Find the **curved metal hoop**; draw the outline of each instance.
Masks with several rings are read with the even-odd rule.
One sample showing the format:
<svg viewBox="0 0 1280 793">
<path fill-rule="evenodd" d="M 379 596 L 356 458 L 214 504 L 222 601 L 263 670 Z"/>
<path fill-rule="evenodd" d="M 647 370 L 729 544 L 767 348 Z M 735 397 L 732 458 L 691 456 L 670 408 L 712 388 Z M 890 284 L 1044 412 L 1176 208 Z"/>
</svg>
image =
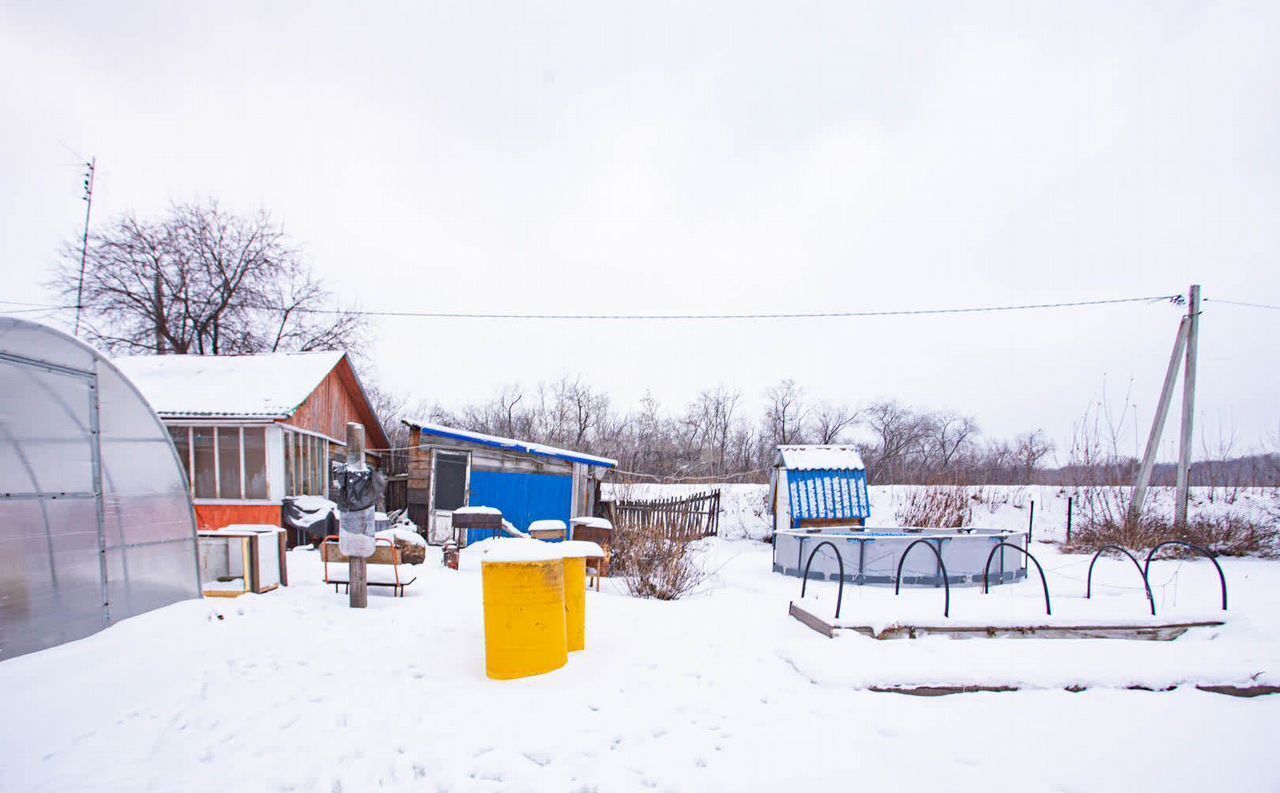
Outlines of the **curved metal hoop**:
<svg viewBox="0 0 1280 793">
<path fill-rule="evenodd" d="M 984 570 L 983 579 L 984 586 L 983 590 L 984 594 L 989 593 L 989 569 L 996 553 L 1001 547 L 1010 547 L 1023 553 L 1032 562 L 1036 565 L 1042 584 L 1045 600 L 1046 614 L 1051 616 L 1050 596 L 1044 571 L 1036 558 L 1022 547 L 1007 542 L 1001 541 L 994 546 L 989 554 Z"/>
<path fill-rule="evenodd" d="M 839 619 L 841 610 L 844 580 L 844 568 L 842 556 L 835 544 L 830 541 L 823 541 L 814 547 L 809 556 L 803 573 L 801 598 L 804 598 L 810 569 L 814 556 L 824 546 L 830 546 L 835 551 L 839 571 L 837 604 L 834 618 Z"/>
<path fill-rule="evenodd" d="M 1149 602 L 1151 615 L 1156 616 L 1156 609 L 1146 572 L 1133 554 L 1123 547 L 1116 545 L 1104 545 L 1094 555 L 1089 567 L 1087 579 L 1086 599 L 1091 598 L 1091 583 L 1094 566 L 1100 555 L 1109 550 L 1119 551 L 1130 559 L 1142 577 L 1146 596 Z"/>
<path fill-rule="evenodd" d="M 942 575 L 945 590 L 944 617 L 949 617 L 949 605 L 950 601 L 949 578 L 940 551 L 925 538 L 921 538 L 910 543 L 903 552 L 900 558 L 895 577 L 895 595 L 900 594 L 901 574 L 904 562 L 910 552 L 915 546 L 923 544 L 933 552 L 937 559 Z"/>
<path fill-rule="evenodd" d="M 1215 567 L 1220 578 L 1222 601 L 1222 610 L 1228 610 L 1227 587 L 1224 573 L 1214 554 L 1203 547 L 1185 541 L 1171 540 L 1160 543 L 1150 550 L 1146 558 L 1143 570 L 1145 576 L 1149 575 L 1149 567 L 1156 553 L 1164 547 L 1175 545 L 1191 548 L 1209 559 Z"/>
</svg>

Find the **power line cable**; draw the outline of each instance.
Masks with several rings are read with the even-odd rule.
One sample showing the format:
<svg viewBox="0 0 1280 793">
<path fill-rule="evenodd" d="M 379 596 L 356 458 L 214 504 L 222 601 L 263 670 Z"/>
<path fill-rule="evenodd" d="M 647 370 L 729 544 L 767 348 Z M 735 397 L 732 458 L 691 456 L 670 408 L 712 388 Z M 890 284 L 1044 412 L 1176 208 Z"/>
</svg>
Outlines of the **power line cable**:
<svg viewBox="0 0 1280 793">
<path fill-rule="evenodd" d="M 232 303 L 229 307 L 320 315 L 353 315 L 369 317 L 400 318 L 504 320 L 631 321 L 710 321 L 858 318 L 952 315 L 1082 307 L 1135 303 L 1180 303 L 1184 298 L 1181 294 L 1042 303 L 919 309 L 901 309 L 856 311 L 674 314 L 548 314 L 539 313 L 411 311 L 292 307 Z M 76 306 L 0 301 L 17 305 L 42 306 L 42 310 L 70 310 Z"/>
<path fill-rule="evenodd" d="M 1213 302 L 1231 305 L 1258 308 L 1276 310 L 1280 310 L 1280 305 L 1275 305 L 1233 300 L 1220 298 L 1204 298 L 1205 302 Z"/>
<path fill-rule="evenodd" d="M 856 318 L 984 313 L 1136 303 L 1176 302 L 1184 299 L 1180 294 L 1046 303 L 946 308 L 856 311 L 692 314 L 553 314 L 531 313 L 358 310 L 302 308 L 292 309 L 296 313 L 325 314 L 350 314 L 374 317 L 459 319 L 634 321 L 742 320 Z M 271 310 L 284 310 L 272 306 Z"/>
</svg>

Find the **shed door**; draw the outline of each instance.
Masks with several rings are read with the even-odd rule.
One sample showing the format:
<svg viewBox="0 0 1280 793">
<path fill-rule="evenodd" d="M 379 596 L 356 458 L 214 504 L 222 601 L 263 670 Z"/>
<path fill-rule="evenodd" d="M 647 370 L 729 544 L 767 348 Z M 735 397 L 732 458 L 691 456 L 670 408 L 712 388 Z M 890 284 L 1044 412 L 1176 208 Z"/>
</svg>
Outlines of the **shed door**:
<svg viewBox="0 0 1280 793">
<path fill-rule="evenodd" d="M 452 538 L 452 511 L 468 503 L 468 494 L 470 471 L 470 457 L 468 453 L 434 450 L 432 460 L 430 525 L 428 532 L 428 541 L 436 545 Z"/>
<path fill-rule="evenodd" d="M 471 505 L 494 507 L 502 511 L 504 518 L 523 532 L 533 520 L 550 519 L 570 520 L 573 500 L 573 479 L 571 475 L 560 475 L 502 472 L 476 471 L 471 474 Z"/>
</svg>

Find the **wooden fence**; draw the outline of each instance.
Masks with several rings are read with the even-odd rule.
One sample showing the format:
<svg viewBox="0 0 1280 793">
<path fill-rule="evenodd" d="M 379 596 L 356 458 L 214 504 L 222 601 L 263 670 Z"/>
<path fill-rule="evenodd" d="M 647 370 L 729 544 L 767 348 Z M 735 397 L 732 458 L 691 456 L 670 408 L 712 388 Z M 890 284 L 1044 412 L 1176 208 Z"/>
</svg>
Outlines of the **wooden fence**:
<svg viewBox="0 0 1280 793">
<path fill-rule="evenodd" d="M 650 500 L 628 500 L 606 501 L 601 504 L 602 510 L 619 533 L 635 530 L 658 529 L 666 538 L 689 541 L 716 535 L 719 529 L 720 507 L 720 493 L 718 489 L 707 493 L 698 493 L 687 497 Z"/>
<path fill-rule="evenodd" d="M 387 477 L 384 498 L 383 512 L 389 512 L 404 509 L 408 506 L 408 474 L 394 474 Z"/>
</svg>

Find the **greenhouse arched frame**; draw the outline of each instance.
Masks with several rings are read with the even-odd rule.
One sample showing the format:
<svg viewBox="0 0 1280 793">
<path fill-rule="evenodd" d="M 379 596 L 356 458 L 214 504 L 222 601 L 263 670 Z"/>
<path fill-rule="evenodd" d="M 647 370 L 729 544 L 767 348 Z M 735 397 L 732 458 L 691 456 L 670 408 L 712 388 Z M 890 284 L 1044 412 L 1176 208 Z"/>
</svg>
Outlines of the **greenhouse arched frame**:
<svg viewBox="0 0 1280 793">
<path fill-rule="evenodd" d="M 166 428 L 137 389 L 99 351 L 45 324 L 0 316 L 0 660 L 88 636 L 123 619 L 185 599 L 201 597 L 195 518 L 183 469 Z"/>
</svg>

